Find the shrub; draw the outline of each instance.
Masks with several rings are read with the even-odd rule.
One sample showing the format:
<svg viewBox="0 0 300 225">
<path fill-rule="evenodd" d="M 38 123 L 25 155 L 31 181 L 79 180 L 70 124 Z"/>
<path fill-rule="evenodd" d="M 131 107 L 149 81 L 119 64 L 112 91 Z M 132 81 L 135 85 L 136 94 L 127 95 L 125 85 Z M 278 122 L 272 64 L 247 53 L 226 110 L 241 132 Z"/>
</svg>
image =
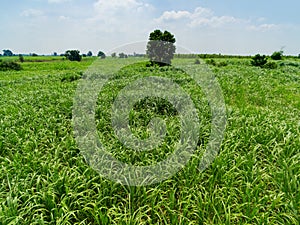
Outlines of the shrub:
<svg viewBox="0 0 300 225">
<path fill-rule="evenodd" d="M 276 51 L 278 52 L 274 52 L 271 56 L 272 59 L 275 60 L 281 60 L 283 56 L 283 51 Z"/>
<path fill-rule="evenodd" d="M 281 66 L 287 66 L 300 67 L 300 64 L 296 62 L 282 62 L 278 65 Z"/>
<path fill-rule="evenodd" d="M 80 54 L 80 51 L 78 50 L 68 50 L 67 52 L 66 50 L 65 56 L 68 60 L 73 61 L 81 61 L 82 57 Z"/>
<path fill-rule="evenodd" d="M 22 63 L 25 61 L 23 55 L 21 54 L 19 54 L 19 61 Z"/>
<path fill-rule="evenodd" d="M 209 59 L 205 61 L 207 62 L 206 63 L 210 65 L 216 66 L 216 61 L 213 59 Z"/>
<path fill-rule="evenodd" d="M 119 53 L 119 58 L 128 58 L 128 55 L 124 53 Z"/>
<path fill-rule="evenodd" d="M 262 55 L 259 54 L 255 55 L 252 59 L 251 63 L 253 66 L 262 67 L 267 63 L 267 59 L 265 55 Z"/>
<path fill-rule="evenodd" d="M 71 82 L 81 79 L 83 77 L 83 73 L 81 72 L 77 72 L 79 73 L 68 73 L 63 76 L 61 80 L 63 82 Z"/>
<path fill-rule="evenodd" d="M 222 61 L 218 63 L 217 66 L 220 67 L 228 66 L 228 62 Z"/>
<path fill-rule="evenodd" d="M 199 59 L 195 59 L 194 65 L 195 64 L 200 64 L 200 60 Z"/>
<path fill-rule="evenodd" d="M 87 54 L 88 57 L 92 57 L 93 55 L 92 51 L 89 51 Z"/>
<path fill-rule="evenodd" d="M 101 51 L 99 51 L 97 55 L 99 57 L 102 59 L 105 59 L 106 57 L 105 53 Z"/>
<path fill-rule="evenodd" d="M 264 68 L 271 69 L 275 69 L 279 66 L 274 62 L 268 62 L 262 67 Z"/>
<path fill-rule="evenodd" d="M 6 71 L 11 70 L 20 71 L 22 69 L 21 65 L 15 62 L 11 61 L 3 61 L 5 62 L 0 62 L 0 71 Z"/>
</svg>

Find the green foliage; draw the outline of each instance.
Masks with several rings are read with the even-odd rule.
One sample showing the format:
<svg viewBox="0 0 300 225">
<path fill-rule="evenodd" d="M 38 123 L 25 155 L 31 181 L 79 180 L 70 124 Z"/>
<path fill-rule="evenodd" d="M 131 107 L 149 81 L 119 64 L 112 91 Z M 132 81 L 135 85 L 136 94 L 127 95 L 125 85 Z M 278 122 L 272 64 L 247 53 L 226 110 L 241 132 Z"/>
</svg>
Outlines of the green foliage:
<svg viewBox="0 0 300 225">
<path fill-rule="evenodd" d="M 25 61 L 23 55 L 21 54 L 19 54 L 19 61 L 22 63 Z"/>
<path fill-rule="evenodd" d="M 83 74 L 82 72 L 70 72 L 72 73 L 67 73 L 62 77 L 61 81 L 64 82 L 72 82 L 78 80 L 82 78 Z"/>
<path fill-rule="evenodd" d="M 80 51 L 78 50 L 69 50 L 65 52 L 65 56 L 68 60 L 73 61 L 78 61 L 78 62 L 82 60 L 82 56 L 80 55 Z"/>
<path fill-rule="evenodd" d="M 206 63 L 209 65 L 216 66 L 217 64 L 215 60 L 213 59 L 210 59 L 206 60 Z"/>
<path fill-rule="evenodd" d="M 116 58 L 116 53 L 115 52 L 111 54 L 112 59 L 113 58 Z"/>
<path fill-rule="evenodd" d="M 300 67 L 300 63 L 298 62 L 290 61 L 286 61 L 288 62 L 282 62 L 278 65 L 281 66 L 289 66 L 296 67 Z"/>
<path fill-rule="evenodd" d="M 99 51 L 97 55 L 99 57 L 102 59 L 105 59 L 106 57 L 105 53 L 101 51 Z"/>
<path fill-rule="evenodd" d="M 195 64 L 200 64 L 200 60 L 199 59 L 195 59 L 194 65 Z"/>
<path fill-rule="evenodd" d="M 178 58 L 185 59 L 189 58 L 192 59 L 199 57 L 200 58 L 198 54 L 184 54 L 176 53 L 178 54 L 174 54 L 174 58 Z"/>
<path fill-rule="evenodd" d="M 87 54 L 88 57 L 92 57 L 93 55 L 92 51 L 89 51 Z"/>
<path fill-rule="evenodd" d="M 230 55 L 214 54 L 198 54 L 198 57 L 203 59 L 216 58 L 214 59 L 223 58 L 229 59 L 233 59 L 237 58 L 235 59 L 251 58 L 251 56 L 247 56 L 235 55 Z"/>
<path fill-rule="evenodd" d="M 150 32 L 149 41 L 147 45 L 147 50 L 146 52 L 149 57 L 152 64 L 157 64 L 161 66 L 170 65 L 171 65 L 171 61 L 174 57 L 175 52 L 176 48 L 174 44 L 176 41 L 174 35 L 167 31 L 163 32 L 159 30 L 156 30 L 151 33 Z"/>
<path fill-rule="evenodd" d="M 0 71 L 4 71 L 13 70 L 18 71 L 22 69 L 21 65 L 13 61 L 2 61 L 4 62 L 0 62 Z"/>
<path fill-rule="evenodd" d="M 122 52 L 123 53 L 119 53 L 119 58 L 128 58 L 128 55 Z"/>
<path fill-rule="evenodd" d="M 159 116 L 165 120 L 168 132 L 162 145 L 152 151 L 142 152 L 130 151 L 117 140 L 111 122 L 111 108 L 115 98 L 126 85 L 140 78 L 155 75 L 172 79 L 190 95 L 198 111 L 201 133 L 196 151 L 190 162 L 171 178 L 158 184 L 144 187 L 131 187 L 112 182 L 99 174 L 89 166 L 76 145 L 72 120 L 72 107 L 78 81 L 60 82 L 63 77 L 78 75 L 89 67 L 94 59 L 88 58 L 79 63 L 67 61 L 51 61 L 46 56 L 43 62 L 26 62 L 22 72 L 9 71 L 0 73 L 0 112 L 1 116 L 0 129 L 0 178 L 2 182 L 0 188 L 0 224 L 130 224 L 135 225 L 160 224 L 299 224 L 299 207 L 300 203 L 299 184 L 300 157 L 299 120 L 299 101 L 300 67 L 280 68 L 273 70 L 261 70 L 245 65 L 248 59 L 229 59 L 230 66 L 217 68 L 215 75 L 222 89 L 227 109 L 228 124 L 221 150 L 212 164 L 204 171 L 199 171 L 199 161 L 206 148 L 211 129 L 211 118 L 207 100 L 200 87 L 185 73 L 172 67 L 145 67 L 146 63 L 134 64 L 134 59 L 108 59 L 103 61 L 107 67 L 112 67 L 121 61 L 128 66 L 119 71 L 102 89 L 95 105 L 95 126 L 99 139 L 106 141 L 105 149 L 122 162 L 132 164 L 144 163 L 150 165 L 166 158 L 173 150 L 174 143 L 180 139 L 180 120 L 171 104 L 161 99 L 147 98 L 135 104 L 130 115 L 130 128 L 138 137 L 147 135 L 149 119 Z M 197 69 L 203 65 L 193 65 L 194 59 L 174 59 L 173 63 L 181 63 Z M 300 63 L 295 59 L 289 63 Z"/>
<path fill-rule="evenodd" d="M 13 56 L 13 52 L 10 50 L 3 50 L 3 56 L 9 56 L 9 57 Z"/>
<path fill-rule="evenodd" d="M 228 62 L 224 61 L 217 62 L 215 59 L 207 59 L 206 62 L 208 65 L 216 66 L 221 67 L 228 66 Z"/>
<path fill-rule="evenodd" d="M 256 54 L 252 59 L 251 63 L 253 66 L 262 67 L 267 63 L 267 59 L 265 55 Z"/>
<path fill-rule="evenodd" d="M 228 66 L 228 62 L 224 61 L 222 61 L 216 64 L 218 65 L 216 66 L 221 67 Z"/>
<path fill-rule="evenodd" d="M 283 51 L 278 51 L 274 52 L 271 56 L 271 59 L 276 60 L 281 60 L 283 56 Z"/>
<path fill-rule="evenodd" d="M 278 66 L 276 62 L 268 62 L 262 66 L 264 67 L 262 68 L 272 69 L 276 69 Z"/>
</svg>

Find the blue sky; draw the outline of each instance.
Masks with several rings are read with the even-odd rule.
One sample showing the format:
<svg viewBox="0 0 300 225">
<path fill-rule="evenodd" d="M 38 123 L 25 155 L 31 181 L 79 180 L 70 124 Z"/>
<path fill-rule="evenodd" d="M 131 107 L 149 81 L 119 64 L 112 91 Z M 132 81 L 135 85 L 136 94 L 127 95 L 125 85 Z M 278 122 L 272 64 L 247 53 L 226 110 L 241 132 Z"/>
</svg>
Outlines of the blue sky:
<svg viewBox="0 0 300 225">
<path fill-rule="evenodd" d="M 0 2 L 0 49 L 10 49 L 16 53 L 27 53 L 34 52 L 40 54 L 50 54 L 54 52 L 62 53 L 69 49 L 79 49 L 83 54 L 90 50 L 95 53 L 100 50 L 108 51 L 118 46 L 139 41 L 147 41 L 150 32 L 155 29 L 169 30 L 175 35 L 178 45 L 197 53 L 213 53 L 250 55 L 255 53 L 270 54 L 277 50 L 283 49 L 286 54 L 300 55 L 300 1 L 296 0 L 279 1 L 239 0 L 158 0 L 21 0 L 11 0 Z"/>
</svg>

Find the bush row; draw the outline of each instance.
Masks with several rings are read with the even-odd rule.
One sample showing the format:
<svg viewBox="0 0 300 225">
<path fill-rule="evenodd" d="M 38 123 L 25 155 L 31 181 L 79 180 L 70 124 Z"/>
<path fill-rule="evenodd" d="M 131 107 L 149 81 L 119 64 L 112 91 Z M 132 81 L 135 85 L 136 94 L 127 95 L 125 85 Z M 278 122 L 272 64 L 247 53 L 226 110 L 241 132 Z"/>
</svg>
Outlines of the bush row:
<svg viewBox="0 0 300 225">
<path fill-rule="evenodd" d="M 22 69 L 21 65 L 13 61 L 0 61 L 0 71 L 4 71 L 13 70 L 18 71 Z"/>
</svg>

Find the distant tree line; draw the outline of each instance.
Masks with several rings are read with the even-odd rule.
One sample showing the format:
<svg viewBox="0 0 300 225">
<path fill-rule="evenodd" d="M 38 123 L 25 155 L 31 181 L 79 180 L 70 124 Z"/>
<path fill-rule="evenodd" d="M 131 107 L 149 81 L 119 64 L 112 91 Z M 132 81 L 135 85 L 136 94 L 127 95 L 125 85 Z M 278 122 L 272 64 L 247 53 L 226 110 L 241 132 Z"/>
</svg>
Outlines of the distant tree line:
<svg viewBox="0 0 300 225">
<path fill-rule="evenodd" d="M 146 54 L 136 53 L 135 52 L 132 54 L 126 54 L 123 52 L 117 54 L 116 52 L 113 52 L 111 55 L 112 58 L 117 58 L 118 55 L 119 58 L 123 58 L 136 57 L 146 57 Z"/>
<path fill-rule="evenodd" d="M 139 54 L 134 52 L 133 54 L 127 54 L 123 52 L 117 53 L 115 52 L 111 54 L 111 58 L 145 57 L 149 57 L 151 64 L 170 65 L 173 58 L 187 58 L 196 59 L 195 64 L 199 64 L 200 63 L 199 59 L 230 58 L 251 58 L 251 65 L 261 67 L 275 67 L 274 61 L 269 62 L 268 59 L 277 60 L 282 60 L 285 58 L 300 58 L 300 54 L 297 56 L 284 56 L 283 52 L 282 50 L 273 52 L 269 57 L 265 55 L 256 54 L 255 56 L 228 55 L 218 54 L 208 54 L 204 53 L 200 54 L 175 54 L 175 39 L 174 35 L 167 31 L 154 30 L 154 31 L 150 33 L 149 40 L 147 46 L 146 54 Z M 88 51 L 87 54 L 80 54 L 80 50 L 67 50 L 66 52 L 59 55 L 71 61 L 81 61 L 83 57 L 92 57 L 93 55 L 92 51 Z M 39 55 L 35 53 L 23 54 L 14 54 L 10 49 L 4 49 L 2 54 L 0 56 L 10 57 L 13 56 L 19 56 L 19 62 L 25 62 L 24 56 L 30 56 L 34 57 Z M 102 51 L 98 51 L 97 57 L 104 59 L 106 58 L 106 54 Z M 212 60 L 206 60 L 207 63 L 211 65 L 217 65 L 216 61 Z M 53 52 L 52 56 L 58 56 L 57 52 Z M 223 63 L 217 66 L 223 66 L 226 64 Z"/>
</svg>

